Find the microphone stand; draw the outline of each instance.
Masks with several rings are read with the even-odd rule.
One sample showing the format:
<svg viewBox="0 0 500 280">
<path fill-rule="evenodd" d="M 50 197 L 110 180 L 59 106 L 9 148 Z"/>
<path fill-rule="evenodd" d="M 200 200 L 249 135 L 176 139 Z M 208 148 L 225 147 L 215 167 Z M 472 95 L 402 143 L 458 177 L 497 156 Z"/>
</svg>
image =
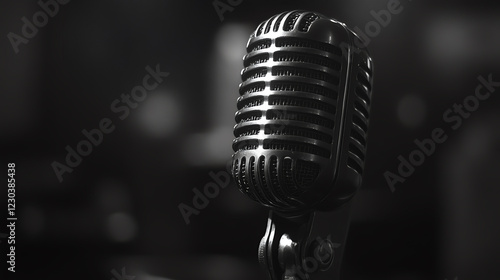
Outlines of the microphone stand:
<svg viewBox="0 0 500 280">
<path fill-rule="evenodd" d="M 345 246 L 349 226 L 351 201 L 336 210 L 326 212 L 316 211 L 295 217 L 287 217 L 282 214 L 271 210 L 269 215 L 266 232 L 259 246 L 259 261 L 267 270 L 271 280 L 340 280 L 340 266 Z"/>
</svg>

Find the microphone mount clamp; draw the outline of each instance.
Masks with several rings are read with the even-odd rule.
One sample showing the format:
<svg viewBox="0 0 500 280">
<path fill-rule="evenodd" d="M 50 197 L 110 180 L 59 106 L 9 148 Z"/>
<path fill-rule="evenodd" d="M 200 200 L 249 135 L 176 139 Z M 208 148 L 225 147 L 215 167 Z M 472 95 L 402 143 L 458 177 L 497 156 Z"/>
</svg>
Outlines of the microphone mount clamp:
<svg viewBox="0 0 500 280">
<path fill-rule="evenodd" d="M 349 224 L 349 213 L 350 203 L 334 211 L 324 212 L 318 211 L 310 212 L 299 216 L 289 217 L 275 211 L 270 210 L 266 231 L 259 245 L 259 261 L 267 270 L 271 280 L 334 280 L 339 279 L 340 264 L 342 257 Z"/>
</svg>

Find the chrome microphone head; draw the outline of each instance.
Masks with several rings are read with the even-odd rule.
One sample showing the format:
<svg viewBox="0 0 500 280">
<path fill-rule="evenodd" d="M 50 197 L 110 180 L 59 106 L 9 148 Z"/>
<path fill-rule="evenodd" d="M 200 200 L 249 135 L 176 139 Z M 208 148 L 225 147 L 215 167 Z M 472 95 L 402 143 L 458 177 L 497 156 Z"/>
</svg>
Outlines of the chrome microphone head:
<svg viewBox="0 0 500 280">
<path fill-rule="evenodd" d="M 252 199 L 278 212 L 292 215 L 304 213 L 310 210 L 330 210 L 342 205 L 352 197 L 361 184 L 365 157 L 371 97 L 373 64 L 370 57 L 357 36 L 342 23 L 317 13 L 302 11 L 292 11 L 276 15 L 261 23 L 251 35 L 247 45 L 247 54 L 243 59 L 242 82 L 239 87 L 240 96 L 237 101 L 236 124 L 234 130 L 232 174 L 240 190 Z"/>
</svg>

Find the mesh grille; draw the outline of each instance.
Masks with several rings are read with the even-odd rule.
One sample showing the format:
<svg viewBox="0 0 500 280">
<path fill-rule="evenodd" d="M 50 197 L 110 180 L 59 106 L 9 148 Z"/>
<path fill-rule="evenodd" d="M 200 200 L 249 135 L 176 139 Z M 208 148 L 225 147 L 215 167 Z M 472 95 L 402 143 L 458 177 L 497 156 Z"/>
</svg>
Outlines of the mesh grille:
<svg viewBox="0 0 500 280">
<path fill-rule="evenodd" d="M 241 187 L 245 193 L 248 193 L 249 187 L 247 183 L 246 172 L 246 159 L 244 156 L 241 161 L 240 173 L 241 179 Z"/>
<path fill-rule="evenodd" d="M 233 177 L 236 178 L 238 184 L 238 188 L 244 193 L 248 195 L 252 199 L 256 200 L 255 194 L 251 191 L 250 190 L 250 186 L 248 182 L 248 177 L 252 175 L 253 174 L 247 174 L 246 169 L 246 159 L 244 156 L 241 160 L 240 165 L 238 163 L 240 162 L 236 159 L 233 163 Z"/>
<path fill-rule="evenodd" d="M 267 73 L 267 68 L 257 68 L 243 73 L 242 78 L 243 81 L 246 81 L 250 79 L 254 79 L 262 77 L 265 77 Z"/>
<path fill-rule="evenodd" d="M 236 180 L 238 187 L 242 192 L 246 194 L 252 199 L 256 200 L 255 198 L 255 194 L 251 191 L 247 181 L 246 166 L 246 160 L 244 156 L 241 160 L 241 164 L 239 166 L 239 161 L 236 159 L 233 163 L 233 177 L 237 179 Z"/>
<path fill-rule="evenodd" d="M 256 172 L 256 168 L 255 157 L 251 156 L 249 161 L 250 165 L 250 172 L 251 172 L 250 176 L 252 185 L 255 186 L 257 185 Z"/>
<path fill-rule="evenodd" d="M 317 18 L 318 20 L 318 16 L 316 14 L 310 13 L 305 16 L 304 17 L 299 24 L 299 30 L 303 32 L 307 32 L 313 21 L 314 22 Z"/>
<path fill-rule="evenodd" d="M 287 127 L 289 126 L 283 127 L 275 128 L 271 125 L 266 125 L 265 130 L 265 134 L 272 135 L 284 135 L 299 136 L 322 141 L 328 143 L 332 143 L 332 136 L 324 133 L 319 132 L 315 130 L 298 127 Z"/>
<path fill-rule="evenodd" d="M 259 144 L 258 145 L 258 141 L 254 140 L 246 140 L 238 143 L 237 151 L 254 150 L 258 148 Z"/>
<path fill-rule="evenodd" d="M 256 83 L 252 83 L 247 85 L 247 86 L 240 88 L 240 93 L 241 95 L 248 94 L 252 93 L 257 92 L 263 91 L 265 88 L 265 82 L 258 82 Z"/>
<path fill-rule="evenodd" d="M 257 163 L 255 157 L 251 156 L 249 161 L 250 165 L 251 174 L 250 175 L 250 179 L 252 183 L 253 186 L 257 186 L 253 189 L 256 191 L 254 195 L 261 201 L 266 202 L 265 195 L 264 196 L 263 191 L 259 186 L 258 188 L 259 184 L 257 176 L 257 166 L 256 168 Z"/>
<path fill-rule="evenodd" d="M 319 174 L 320 168 L 318 164 L 301 160 L 292 160 L 290 157 L 282 158 L 275 156 L 268 157 L 260 156 L 257 158 L 252 156 L 247 159 L 244 156 L 240 161 L 236 160 L 233 163 L 233 174 L 237 180 L 240 190 L 248 195 L 253 199 L 274 206 L 281 206 L 290 207 L 297 206 L 301 204 L 294 199 L 298 197 L 309 187 L 313 186 Z M 266 174 L 269 174 L 270 178 L 266 178 Z M 246 173 L 247 164 L 249 168 Z"/>
<path fill-rule="evenodd" d="M 272 21 L 277 17 L 275 16 L 274 16 L 270 18 L 267 22 L 265 29 L 264 34 L 266 34 L 270 31 L 272 23 Z"/>
<path fill-rule="evenodd" d="M 292 142 L 279 140 L 265 140 L 263 145 L 264 149 L 277 150 L 282 150 L 307 153 L 313 154 L 327 158 L 331 157 L 330 156 L 330 152 L 328 150 L 320 148 L 317 146 L 309 144 Z"/>
<path fill-rule="evenodd" d="M 269 59 L 269 54 L 267 53 L 262 53 L 264 54 L 260 54 L 253 57 L 245 60 L 244 62 L 244 66 L 247 67 L 253 65 L 264 63 L 268 61 Z"/>
<path fill-rule="evenodd" d="M 334 122 L 332 119 L 328 119 L 320 116 L 304 113 L 286 111 L 270 110 L 266 113 L 267 119 L 276 120 L 292 120 L 310 123 L 326 127 L 330 129 L 334 127 Z"/>
<path fill-rule="evenodd" d="M 259 36 L 262 34 L 264 28 L 265 22 L 262 22 L 257 29 L 256 35 Z"/>
<path fill-rule="evenodd" d="M 318 85 L 305 83 L 295 82 L 271 81 L 271 91 L 297 91 L 317 94 L 334 99 L 337 99 L 338 94 L 335 90 Z"/>
<path fill-rule="evenodd" d="M 258 97 L 254 97 L 248 98 L 238 102 L 237 105 L 237 106 L 239 110 L 245 108 L 253 107 L 262 105 L 264 101 L 264 97 L 260 96 L 256 96 Z"/>
<path fill-rule="evenodd" d="M 233 169 L 232 167 L 233 179 L 234 177 L 237 183 L 237 184 L 241 191 L 243 191 L 243 189 L 241 187 L 242 185 L 239 178 L 238 174 L 239 170 L 238 165 L 239 167 L 239 160 L 237 159 L 236 158 L 233 162 Z"/>
<path fill-rule="evenodd" d="M 282 178 L 284 179 L 284 185 L 286 189 L 291 195 L 295 194 L 296 195 L 300 194 L 301 192 L 298 188 L 295 182 L 292 169 L 293 161 L 289 158 L 285 158 L 283 161 L 283 169 L 281 170 L 282 174 Z"/>
<path fill-rule="evenodd" d="M 260 180 L 260 186 L 262 186 L 262 189 L 265 197 L 264 196 L 264 200 L 270 200 L 265 198 L 270 198 L 274 197 L 273 196 L 268 188 L 268 186 L 265 175 L 265 159 L 264 155 L 259 157 L 258 166 L 260 173 L 259 182 Z M 271 203 L 272 203 L 272 201 L 268 201 Z"/>
<path fill-rule="evenodd" d="M 295 29 L 302 32 L 307 32 L 314 21 L 320 17 L 313 13 L 309 13 L 305 14 L 305 16 L 303 11 L 295 11 L 290 14 L 285 20 L 282 19 L 289 13 L 284 13 L 274 16 L 268 20 L 260 24 L 256 30 L 254 37 L 269 33 L 272 28 L 272 31 L 277 32 L 281 23 L 283 23 L 283 31 L 291 31 Z M 273 21 L 277 18 L 277 19 L 273 26 Z M 302 18 L 301 19 L 301 15 L 304 15 Z M 299 18 L 301 20 L 298 22 Z"/>
<path fill-rule="evenodd" d="M 283 18 L 286 14 L 287 13 L 282 13 L 278 18 L 273 28 L 273 31 L 276 32 L 278 31 L 280 25 Z"/>
<path fill-rule="evenodd" d="M 276 156 L 272 156 L 271 158 L 270 167 L 271 181 L 273 190 L 275 190 L 279 198 L 284 201 L 288 201 L 290 200 L 287 196 L 287 195 L 282 188 L 282 187 L 279 181 L 278 174 L 278 160 Z"/>
<path fill-rule="evenodd" d="M 243 122 L 253 121 L 261 119 L 262 115 L 262 112 L 258 111 L 252 111 L 244 113 L 243 113 L 238 116 L 236 116 L 236 122 L 242 123 Z"/>
<path fill-rule="evenodd" d="M 327 82 L 338 85 L 339 81 L 339 78 L 328 74 L 322 71 L 314 70 L 305 68 L 301 68 L 285 66 L 277 66 L 272 68 L 272 76 L 295 76 L 302 77 L 319 80 Z"/>
<path fill-rule="evenodd" d="M 325 111 L 335 115 L 336 110 L 334 105 L 324 102 L 308 98 L 304 98 L 288 96 L 272 95 L 274 96 L 269 96 L 269 105 L 293 106 L 304 107 Z"/>
<path fill-rule="evenodd" d="M 297 20 L 300 16 L 300 12 L 293 12 L 286 20 L 284 27 L 284 31 L 289 31 L 293 29 L 294 29 L 295 24 Z"/>
<path fill-rule="evenodd" d="M 296 172 L 296 180 L 299 186 L 303 187 L 304 188 L 312 186 L 319 173 L 319 168 L 318 164 L 311 162 L 303 161 L 299 160 L 296 164 L 297 171 Z"/>
<path fill-rule="evenodd" d="M 278 52 L 274 53 L 274 61 L 293 62 L 298 62 L 309 63 L 323 66 L 331 68 L 336 70 L 340 70 L 340 63 L 336 61 L 326 57 L 318 55 L 295 52 L 283 51 Z"/>
<path fill-rule="evenodd" d="M 245 126 L 237 128 L 234 133 L 236 137 L 240 137 L 254 135 L 258 135 L 260 131 L 260 127 L 257 125 L 253 125 L 251 126 Z"/>
<path fill-rule="evenodd" d="M 255 42 L 248 46 L 247 50 L 248 52 L 252 52 L 263 49 L 269 48 L 271 45 L 271 40 L 269 39 L 264 39 Z"/>
<path fill-rule="evenodd" d="M 276 39 L 276 47 L 292 47 L 311 48 L 320 50 L 332 53 L 337 55 L 341 55 L 343 53 L 339 47 L 324 43 L 310 40 L 302 38 L 290 37 L 281 37 Z"/>
</svg>

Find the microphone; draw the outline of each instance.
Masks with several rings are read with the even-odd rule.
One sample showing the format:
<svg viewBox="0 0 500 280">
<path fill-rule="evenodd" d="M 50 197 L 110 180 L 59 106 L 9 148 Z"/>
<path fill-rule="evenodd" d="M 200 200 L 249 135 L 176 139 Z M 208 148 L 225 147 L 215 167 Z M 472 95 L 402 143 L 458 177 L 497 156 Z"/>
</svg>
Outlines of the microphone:
<svg viewBox="0 0 500 280">
<path fill-rule="evenodd" d="M 241 72 L 242 82 L 239 86 L 239 95 L 235 117 L 232 166 L 232 174 L 240 191 L 253 200 L 270 209 L 268 229 L 259 249 L 259 259 L 269 270 L 272 279 L 282 279 L 283 275 L 296 274 L 297 264 L 292 270 L 286 263 L 287 256 L 282 255 L 287 242 L 302 242 L 301 249 L 291 249 L 295 255 L 305 257 L 305 253 L 314 242 L 310 241 L 311 230 L 318 221 L 313 221 L 314 212 L 336 211 L 349 202 L 361 185 L 365 158 L 371 99 L 373 62 L 358 36 L 343 23 L 314 12 L 300 11 L 291 11 L 276 15 L 261 23 L 251 35 L 247 44 L 247 53 L 243 59 L 244 68 Z M 304 224 L 310 230 L 303 230 Z"/>
<path fill-rule="evenodd" d="M 358 37 L 343 24 L 316 13 L 301 11 L 293 11 L 279 14 L 260 24 L 248 41 L 239 93 L 234 134 L 236 138 L 233 142 L 233 176 L 240 190 L 252 199 L 276 211 L 291 214 L 303 213 L 314 208 L 329 210 L 342 205 L 352 197 L 361 184 L 365 157 L 368 122 L 370 109 L 373 65 L 368 53 L 353 42 Z"/>
</svg>

